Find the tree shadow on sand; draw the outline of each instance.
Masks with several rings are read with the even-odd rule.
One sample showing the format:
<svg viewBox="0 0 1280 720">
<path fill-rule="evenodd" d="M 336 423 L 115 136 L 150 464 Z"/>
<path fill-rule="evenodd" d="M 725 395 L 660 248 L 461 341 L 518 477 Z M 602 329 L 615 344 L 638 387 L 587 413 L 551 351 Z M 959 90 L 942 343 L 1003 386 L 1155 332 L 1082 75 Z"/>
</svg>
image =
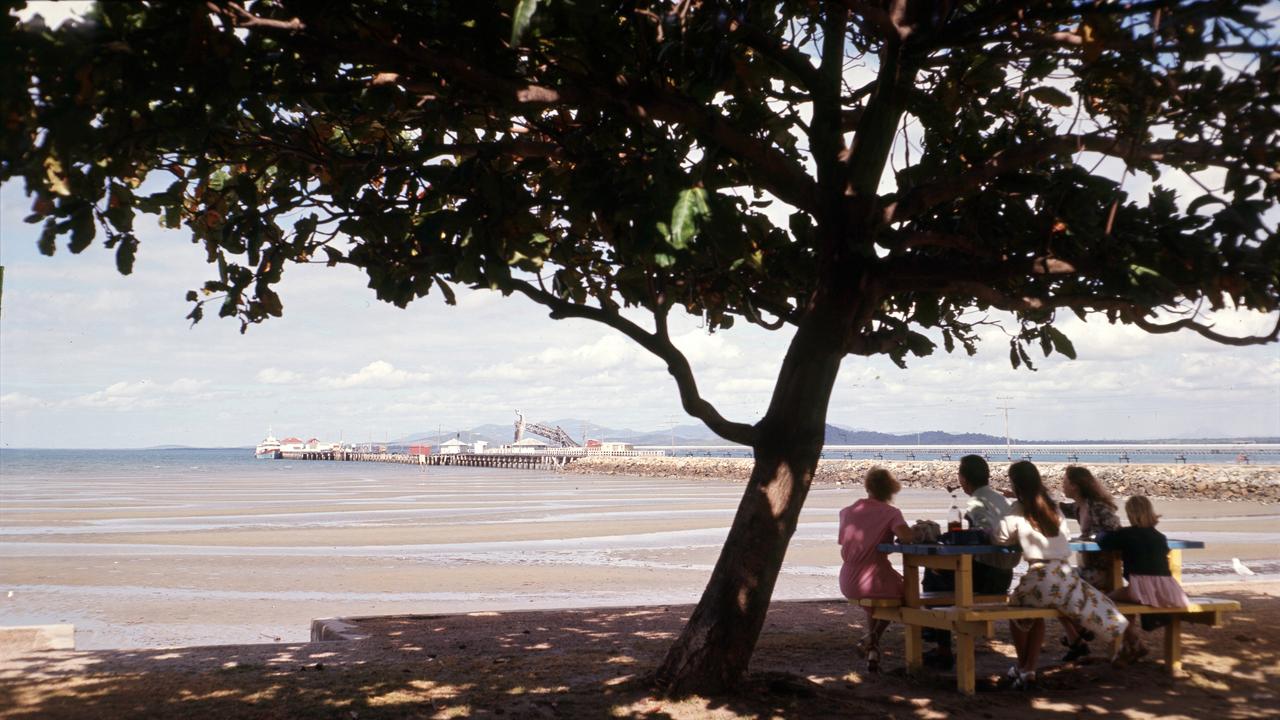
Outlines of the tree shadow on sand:
<svg viewBox="0 0 1280 720">
<path fill-rule="evenodd" d="M 518 718 L 883 717 L 921 718 L 942 717 L 1075 717 L 1080 713 L 1119 712 L 1221 718 L 1266 717 L 1280 701 L 1280 602 L 1274 596 L 1226 592 L 1246 607 L 1227 628 L 1190 627 L 1184 634 L 1187 673 L 1179 679 L 1166 676 L 1160 663 L 1148 662 L 1118 670 L 1103 662 L 1045 668 L 1042 688 L 1029 694 L 989 690 L 969 699 L 954 692 L 954 674 L 928 672 L 913 678 L 902 672 L 900 631 L 895 628 L 885 639 L 884 673 L 869 676 L 851 649 L 863 626 L 863 613 L 841 601 L 775 602 L 753 661 L 751 676 L 740 690 L 722 697 L 663 698 L 651 693 L 648 678 L 688 616 L 687 606 L 387 617 L 355 620 L 356 631 L 369 634 L 369 640 L 124 651 L 54 652 L 0 661 L 0 718 L 160 717 L 209 718 Z M 979 648 L 979 677 L 993 678 L 1009 666 L 1012 654 L 1006 633 Z M 1057 656 L 1051 631 L 1045 658 Z M 1147 638 L 1158 656 L 1159 634 Z"/>
</svg>

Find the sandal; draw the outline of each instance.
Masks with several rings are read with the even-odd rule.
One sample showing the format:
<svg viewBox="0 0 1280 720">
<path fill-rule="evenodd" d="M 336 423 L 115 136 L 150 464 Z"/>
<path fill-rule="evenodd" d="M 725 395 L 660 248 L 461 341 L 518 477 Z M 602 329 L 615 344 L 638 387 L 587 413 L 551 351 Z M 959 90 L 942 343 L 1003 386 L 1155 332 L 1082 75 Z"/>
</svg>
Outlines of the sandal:
<svg viewBox="0 0 1280 720">
<path fill-rule="evenodd" d="M 1000 678 L 997 686 L 1002 689 L 1019 690 L 1031 690 L 1036 688 L 1037 684 L 1037 677 L 1036 672 L 1021 672 L 1015 664 Z"/>
<path fill-rule="evenodd" d="M 1036 671 L 1030 672 L 1019 672 L 1011 687 L 1015 690 L 1035 690 L 1038 684 Z"/>
<path fill-rule="evenodd" d="M 1088 643 L 1081 637 L 1076 643 L 1068 646 L 1068 650 L 1063 658 L 1063 662 L 1068 663 L 1074 662 L 1089 655 L 1090 651 Z"/>
<path fill-rule="evenodd" d="M 1148 648 L 1140 642 L 1125 647 L 1124 652 L 1126 661 L 1131 663 L 1136 662 L 1150 653 Z"/>
<path fill-rule="evenodd" d="M 1112 660 L 1112 664 L 1118 667 L 1127 666 L 1136 662 L 1147 655 L 1149 651 L 1144 644 L 1138 643 L 1132 645 L 1126 644 L 1116 653 Z"/>
</svg>

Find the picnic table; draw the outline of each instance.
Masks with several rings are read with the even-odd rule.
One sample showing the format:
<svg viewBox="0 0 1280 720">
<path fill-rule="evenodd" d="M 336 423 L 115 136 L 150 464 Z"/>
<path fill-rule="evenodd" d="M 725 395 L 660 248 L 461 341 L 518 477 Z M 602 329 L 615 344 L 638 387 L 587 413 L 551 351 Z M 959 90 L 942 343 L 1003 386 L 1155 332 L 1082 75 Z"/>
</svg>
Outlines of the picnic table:
<svg viewBox="0 0 1280 720">
<path fill-rule="evenodd" d="M 999 620 L 1057 618 L 1055 609 L 1009 606 L 1005 595 L 977 596 L 973 588 L 973 562 L 975 556 L 1018 552 L 1018 548 L 994 545 L 962 545 L 885 543 L 877 546 L 879 552 L 903 554 L 905 596 L 901 599 L 864 599 L 856 602 L 872 609 L 873 618 L 904 623 L 906 665 L 910 673 L 922 668 L 922 628 L 931 627 L 952 631 L 956 639 L 957 685 L 961 692 L 972 695 L 976 685 L 974 651 L 975 637 L 993 635 L 995 622 Z M 1181 620 L 1219 625 L 1224 613 L 1240 610 L 1238 602 L 1211 598 L 1194 598 L 1189 608 L 1157 608 L 1123 603 L 1119 608 L 1127 615 L 1158 613 L 1173 616 L 1165 635 L 1165 661 L 1170 672 L 1181 666 Z M 920 568 L 955 572 L 954 593 L 921 593 Z M 1181 581 L 1182 550 L 1204 548 L 1204 542 L 1169 539 L 1170 568 L 1174 577 Z M 1123 586 L 1122 563 L 1119 553 L 1108 552 L 1111 562 L 1110 582 L 1113 589 Z M 1102 552 L 1097 543 L 1087 540 L 1070 542 L 1071 550 L 1079 552 Z"/>
</svg>

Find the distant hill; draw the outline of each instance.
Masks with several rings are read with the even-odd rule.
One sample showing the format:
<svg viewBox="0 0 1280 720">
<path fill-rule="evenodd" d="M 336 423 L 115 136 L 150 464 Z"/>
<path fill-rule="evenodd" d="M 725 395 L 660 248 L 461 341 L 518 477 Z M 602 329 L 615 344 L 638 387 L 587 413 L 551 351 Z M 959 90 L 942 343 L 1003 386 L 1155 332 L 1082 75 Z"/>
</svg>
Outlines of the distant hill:
<svg viewBox="0 0 1280 720">
<path fill-rule="evenodd" d="M 717 445 L 729 443 L 701 425 L 679 425 L 672 428 L 646 431 L 602 427 L 576 419 L 561 419 L 550 421 L 539 421 L 543 424 L 561 427 L 577 441 L 582 442 L 584 425 L 588 438 L 631 443 L 637 445 Z M 955 434 L 934 430 L 917 433 L 894 434 L 854 429 L 828 424 L 826 428 L 825 443 L 829 445 L 1004 444 L 1004 438 L 977 433 Z M 436 443 L 456 437 L 466 442 L 481 440 L 494 444 L 509 443 L 513 437 L 514 425 L 485 424 L 462 430 L 413 433 L 392 441 L 399 444 L 422 443 Z M 1014 443 L 1027 442 L 1014 439 Z"/>
<path fill-rule="evenodd" d="M 527 420 L 562 428 L 578 442 L 582 442 L 585 427 L 587 438 L 631 443 L 637 445 L 683 446 L 696 445 L 730 445 L 703 425 L 691 423 L 653 430 L 635 430 L 627 428 L 610 428 L 575 418 L 547 420 L 527 416 Z M 832 424 L 826 424 L 825 445 L 1004 445 L 1005 437 L 980 433 L 954 433 L 937 430 L 922 431 L 915 433 L 887 433 Z M 513 423 L 479 425 L 472 428 L 413 433 L 393 441 L 402 444 L 421 442 L 433 444 L 456 437 L 467 442 L 483 440 L 493 445 L 508 443 L 513 439 Z M 1011 439 L 1012 444 L 1177 444 L 1280 443 L 1278 437 L 1252 437 L 1254 438 L 1099 439 L 1081 440 Z"/>
<path fill-rule="evenodd" d="M 934 430 L 903 434 L 893 434 L 862 430 L 849 430 L 828 424 L 826 428 L 825 443 L 831 445 L 945 445 L 955 444 L 978 445 L 1005 444 L 1005 438 L 1001 436 L 994 436 L 978 433 L 963 433 L 957 434 Z M 1014 444 L 1027 442 L 1019 439 L 1012 439 Z"/>
</svg>

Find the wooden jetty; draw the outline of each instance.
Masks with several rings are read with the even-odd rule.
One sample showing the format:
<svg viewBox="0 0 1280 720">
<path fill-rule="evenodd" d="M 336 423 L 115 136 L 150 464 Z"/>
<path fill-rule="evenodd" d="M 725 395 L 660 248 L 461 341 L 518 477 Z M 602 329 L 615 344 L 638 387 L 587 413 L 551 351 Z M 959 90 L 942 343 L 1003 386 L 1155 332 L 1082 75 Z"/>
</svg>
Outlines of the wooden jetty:
<svg viewBox="0 0 1280 720">
<path fill-rule="evenodd" d="M 514 452 L 488 451 L 477 453 L 446 452 L 435 454 L 426 454 L 415 452 L 389 452 L 384 448 L 372 447 L 355 447 L 337 448 L 327 447 L 280 450 L 277 455 L 278 459 L 296 460 L 390 462 L 405 464 L 541 470 L 558 470 L 578 458 L 586 456 L 609 456 L 620 457 L 661 456 L 664 452 L 657 450 L 603 450 L 579 447 L 547 447 L 535 452 Z"/>
<path fill-rule="evenodd" d="M 293 460 L 363 461 L 370 462 L 382 462 L 423 465 L 427 464 L 427 456 L 416 454 L 380 452 L 365 452 L 350 450 L 290 450 L 280 452 L 280 459 Z"/>
<path fill-rule="evenodd" d="M 426 464 L 431 465 L 545 470 L 561 469 L 576 456 L 546 453 L 487 453 L 449 453 L 426 456 Z"/>
</svg>

